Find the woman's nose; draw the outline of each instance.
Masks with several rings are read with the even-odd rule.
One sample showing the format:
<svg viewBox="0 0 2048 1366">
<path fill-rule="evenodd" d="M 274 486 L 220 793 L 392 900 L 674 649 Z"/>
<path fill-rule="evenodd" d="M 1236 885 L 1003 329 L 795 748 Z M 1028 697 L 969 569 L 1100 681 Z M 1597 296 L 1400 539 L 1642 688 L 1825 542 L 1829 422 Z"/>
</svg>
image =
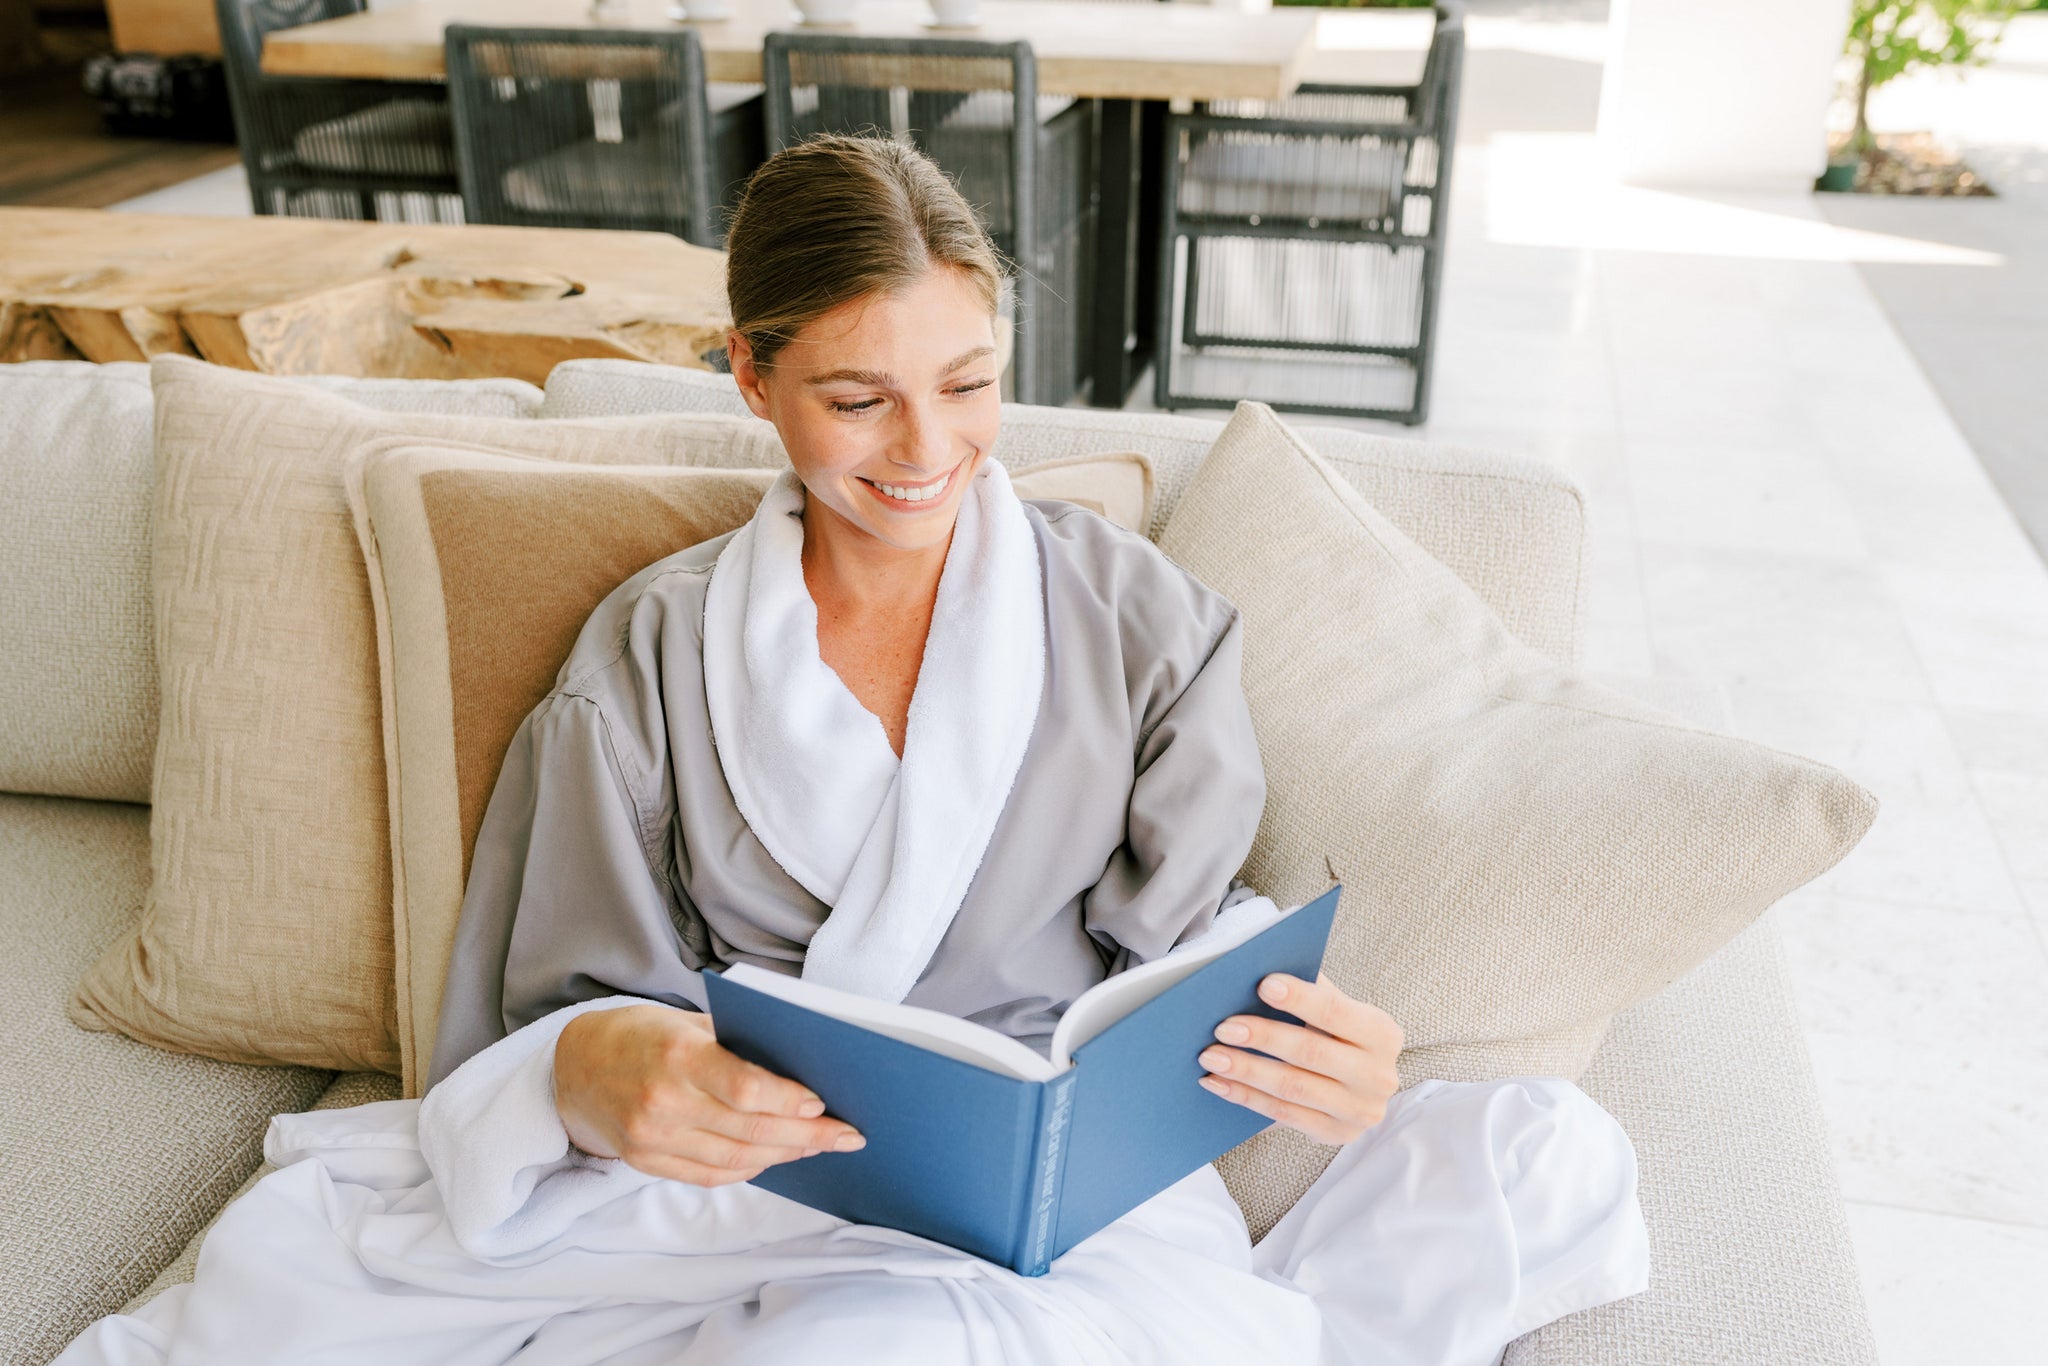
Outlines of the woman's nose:
<svg viewBox="0 0 2048 1366">
<path fill-rule="evenodd" d="M 934 474 L 947 467 L 951 456 L 951 434 L 937 414 L 922 404 L 906 403 L 899 410 L 902 416 L 897 448 L 892 454 L 896 462 L 918 471 L 921 476 Z"/>
</svg>

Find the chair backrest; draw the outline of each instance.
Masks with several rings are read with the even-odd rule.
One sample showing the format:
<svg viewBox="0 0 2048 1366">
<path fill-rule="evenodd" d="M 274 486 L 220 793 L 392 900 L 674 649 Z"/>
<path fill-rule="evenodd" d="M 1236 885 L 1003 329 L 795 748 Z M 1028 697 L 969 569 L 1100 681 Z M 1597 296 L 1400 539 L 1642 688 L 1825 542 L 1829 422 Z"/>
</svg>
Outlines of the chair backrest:
<svg viewBox="0 0 2048 1366">
<path fill-rule="evenodd" d="M 446 30 L 446 65 L 465 220 L 474 223 L 660 230 L 708 247 L 718 242 L 709 117 L 701 44 L 691 30 L 530 29 L 453 25 Z"/>
<path fill-rule="evenodd" d="M 266 76 L 259 67 L 264 38 L 269 32 L 362 12 L 365 0 L 215 0 L 217 22 L 237 141 L 254 178 L 271 159 L 290 153 L 292 139 L 303 121 L 279 99 L 280 92 L 307 93 L 319 99 L 314 87 L 337 84 Z"/>
<path fill-rule="evenodd" d="M 1028 260 L 1035 245 L 1030 215 L 1017 212 L 1035 172 L 1038 122 L 1035 61 L 1029 43 L 951 39 L 893 38 L 797 33 L 769 33 L 763 51 L 767 135 L 770 152 L 823 133 L 887 136 L 916 146 L 953 178 L 1000 248 L 1012 260 Z"/>
</svg>

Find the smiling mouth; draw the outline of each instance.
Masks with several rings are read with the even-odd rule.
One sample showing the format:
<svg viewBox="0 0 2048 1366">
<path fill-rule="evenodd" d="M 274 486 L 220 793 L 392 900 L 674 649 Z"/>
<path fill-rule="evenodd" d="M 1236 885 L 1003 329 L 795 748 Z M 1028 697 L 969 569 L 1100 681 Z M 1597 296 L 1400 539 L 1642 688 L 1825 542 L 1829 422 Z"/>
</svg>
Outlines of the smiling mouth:
<svg viewBox="0 0 2048 1366">
<path fill-rule="evenodd" d="M 855 476 L 887 503 L 903 507 L 911 507 L 943 497 L 953 475 L 958 469 L 957 464 L 954 469 L 932 480 L 916 484 L 878 481 Z"/>
</svg>

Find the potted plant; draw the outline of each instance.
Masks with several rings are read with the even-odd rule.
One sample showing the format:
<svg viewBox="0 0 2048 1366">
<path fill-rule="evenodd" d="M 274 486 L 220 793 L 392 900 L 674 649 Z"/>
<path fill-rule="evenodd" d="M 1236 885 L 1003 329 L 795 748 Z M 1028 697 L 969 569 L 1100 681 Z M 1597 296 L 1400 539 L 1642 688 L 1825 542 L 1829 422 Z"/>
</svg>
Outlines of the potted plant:
<svg viewBox="0 0 2048 1366">
<path fill-rule="evenodd" d="M 1883 154 L 1867 120 L 1870 92 L 1907 72 L 1924 67 L 1965 67 L 1986 62 L 2013 12 L 2030 6 L 2033 0 L 1853 0 L 1844 53 L 1854 64 L 1854 124 L 1844 140 L 1831 147 L 1827 169 L 1816 183 L 1817 190 L 1850 191 L 1868 179 L 1868 168 Z"/>
</svg>

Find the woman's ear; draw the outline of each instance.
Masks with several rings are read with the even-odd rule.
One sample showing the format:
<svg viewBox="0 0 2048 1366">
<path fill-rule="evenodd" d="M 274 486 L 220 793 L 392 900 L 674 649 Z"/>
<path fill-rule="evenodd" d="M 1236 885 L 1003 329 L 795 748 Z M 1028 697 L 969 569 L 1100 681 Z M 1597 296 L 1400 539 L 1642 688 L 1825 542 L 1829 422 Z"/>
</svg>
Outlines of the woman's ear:
<svg viewBox="0 0 2048 1366">
<path fill-rule="evenodd" d="M 738 331 L 729 331 L 727 341 L 729 367 L 744 400 L 755 416 L 765 419 L 769 416 L 767 398 L 762 387 L 760 370 L 755 363 L 751 344 Z"/>
</svg>

